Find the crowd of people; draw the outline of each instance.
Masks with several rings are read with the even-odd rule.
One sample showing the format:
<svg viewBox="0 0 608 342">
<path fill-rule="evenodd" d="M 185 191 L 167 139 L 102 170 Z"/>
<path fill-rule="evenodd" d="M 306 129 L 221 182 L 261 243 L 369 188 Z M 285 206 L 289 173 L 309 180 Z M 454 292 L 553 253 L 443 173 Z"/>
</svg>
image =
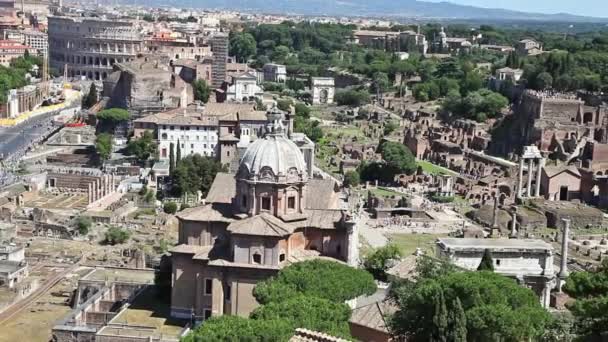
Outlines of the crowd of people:
<svg viewBox="0 0 608 342">
<path fill-rule="evenodd" d="M 13 150 L 5 149 L 0 166 L 0 188 L 14 183 L 18 181 L 20 177 L 16 173 L 19 169 L 20 163 L 24 156 L 36 146 L 49 136 L 58 127 L 53 121 L 53 117 L 49 116 L 32 124 L 25 123 L 24 127 L 16 138 L 18 142 L 14 143 L 17 148 Z"/>
</svg>

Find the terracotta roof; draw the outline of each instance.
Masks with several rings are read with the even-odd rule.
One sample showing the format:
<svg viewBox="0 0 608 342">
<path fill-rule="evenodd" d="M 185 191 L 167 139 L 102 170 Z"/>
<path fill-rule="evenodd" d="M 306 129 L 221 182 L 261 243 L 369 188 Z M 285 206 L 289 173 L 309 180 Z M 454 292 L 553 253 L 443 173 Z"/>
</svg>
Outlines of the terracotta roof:
<svg viewBox="0 0 608 342">
<path fill-rule="evenodd" d="M 338 209 L 339 192 L 337 190 L 337 185 L 335 181 L 331 179 L 310 179 L 307 184 L 306 189 L 306 199 L 307 197 L 306 206 L 307 209 Z"/>
<path fill-rule="evenodd" d="M 329 230 L 336 229 L 338 225 L 342 218 L 342 211 L 338 209 L 307 209 L 306 212 L 307 218 L 304 220 L 290 223 L 296 228 L 312 227 L 320 229 Z"/>
<path fill-rule="evenodd" d="M 172 253 L 187 254 L 193 254 L 195 259 L 206 258 L 213 247 L 214 246 L 203 246 L 195 245 L 182 244 L 175 246 L 168 251 Z"/>
<path fill-rule="evenodd" d="M 206 199 L 207 203 L 217 203 L 232 204 L 232 199 L 236 194 L 236 182 L 233 174 L 220 172 L 217 173 L 215 178 L 207 195 Z"/>
<path fill-rule="evenodd" d="M 232 217 L 232 209 L 231 205 L 222 203 L 214 203 L 202 206 L 194 207 L 186 209 L 178 213 L 176 216 L 180 219 L 191 221 L 211 221 L 231 223 L 235 220 Z"/>
<path fill-rule="evenodd" d="M 246 121 L 267 121 L 266 111 L 259 111 L 253 110 L 255 111 L 243 112 L 239 113 L 238 118 L 239 120 Z"/>
<path fill-rule="evenodd" d="M 419 256 L 414 254 L 411 254 L 402 259 L 393 266 L 389 268 L 386 272 L 389 275 L 399 278 L 412 280 L 416 274 L 416 267 Z"/>
<path fill-rule="evenodd" d="M 549 166 L 544 168 L 545 174 L 546 172 L 547 177 L 551 178 L 556 176 L 564 172 L 569 172 L 579 177 L 581 176 L 581 175 L 577 167 L 573 165 L 569 165 L 571 166 Z"/>
<path fill-rule="evenodd" d="M 361 307 L 355 308 L 352 312 L 349 322 L 362 326 L 386 333 L 389 333 L 388 324 L 388 317 L 397 311 L 397 307 L 388 300 L 372 303 Z"/>
<path fill-rule="evenodd" d="M 293 233 L 294 227 L 284 222 L 278 218 L 267 213 L 262 213 L 262 214 L 231 223 L 227 228 L 227 230 L 234 234 L 261 236 L 272 236 L 281 237 Z"/>
<path fill-rule="evenodd" d="M 213 115 L 222 116 L 228 114 L 245 113 L 250 112 L 254 110 L 255 103 L 233 103 L 229 102 L 219 103 L 214 103 L 210 102 L 205 105 L 203 112 L 206 115 Z"/>
<path fill-rule="evenodd" d="M 338 337 L 336 337 L 323 333 L 306 329 L 301 328 L 297 328 L 294 335 L 289 339 L 289 342 L 347 342 L 349 341 Z"/>
</svg>

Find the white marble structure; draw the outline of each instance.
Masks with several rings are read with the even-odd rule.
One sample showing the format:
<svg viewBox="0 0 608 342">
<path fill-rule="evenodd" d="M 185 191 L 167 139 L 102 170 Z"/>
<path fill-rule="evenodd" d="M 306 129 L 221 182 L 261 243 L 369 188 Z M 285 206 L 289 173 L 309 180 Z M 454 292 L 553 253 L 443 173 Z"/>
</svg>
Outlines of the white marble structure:
<svg viewBox="0 0 608 342">
<path fill-rule="evenodd" d="M 326 77 L 311 77 L 312 103 L 315 104 L 332 104 L 334 101 L 335 87 L 334 78 Z"/>
<path fill-rule="evenodd" d="M 240 75 L 232 77 L 232 84 L 227 88 L 226 95 L 226 100 L 228 101 L 245 102 L 254 100 L 255 98 L 262 99 L 263 91 L 261 87 L 257 85 L 257 76 L 249 72 L 246 72 Z"/>
<path fill-rule="evenodd" d="M 482 259 L 485 249 L 492 251 L 495 272 L 508 277 L 515 278 L 519 283 L 532 289 L 540 298 L 541 304 L 545 307 L 549 307 L 551 290 L 555 287 L 555 274 L 553 260 L 553 246 L 541 240 L 527 239 L 488 239 L 466 238 L 441 238 L 437 240 L 436 251 L 437 257 L 449 261 L 455 265 L 473 271 L 477 269 Z"/>
<path fill-rule="evenodd" d="M 523 154 L 520 158 L 518 180 L 517 197 L 521 198 L 530 197 L 536 197 L 540 196 L 540 189 L 542 170 L 546 162 L 537 146 L 532 145 L 528 146 L 525 146 Z M 527 183 L 523 185 L 523 174 L 524 168 L 527 168 Z M 535 180 L 534 189 L 532 185 L 533 178 Z"/>
</svg>

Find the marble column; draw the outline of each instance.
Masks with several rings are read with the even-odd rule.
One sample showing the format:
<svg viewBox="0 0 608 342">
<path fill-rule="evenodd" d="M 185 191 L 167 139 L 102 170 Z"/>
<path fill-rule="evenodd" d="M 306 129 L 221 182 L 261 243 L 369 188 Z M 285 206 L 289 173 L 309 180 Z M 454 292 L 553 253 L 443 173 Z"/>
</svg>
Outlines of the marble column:
<svg viewBox="0 0 608 342">
<path fill-rule="evenodd" d="M 511 235 L 510 233 L 511 238 L 516 238 L 517 236 L 517 232 L 516 228 L 517 220 L 516 213 L 515 209 L 512 213 L 511 231 Z"/>
<path fill-rule="evenodd" d="M 521 197 L 523 194 L 523 183 L 522 185 L 523 179 L 523 178 L 524 159 L 520 157 L 519 163 L 519 172 L 518 179 L 517 196 L 515 197 Z"/>
<path fill-rule="evenodd" d="M 528 177 L 526 193 L 527 193 L 527 197 L 531 197 L 532 195 L 531 186 L 532 188 L 533 166 L 534 161 L 533 159 L 529 159 L 528 164 Z"/>
<path fill-rule="evenodd" d="M 91 204 L 93 201 L 93 196 L 92 183 L 88 183 L 88 194 L 87 192 L 88 198 L 88 204 Z"/>
<path fill-rule="evenodd" d="M 536 181 L 535 196 L 538 197 L 540 196 L 540 190 L 541 178 L 542 170 L 544 166 L 544 162 L 545 162 L 544 158 L 542 158 L 538 160 L 538 164 L 536 177 Z"/>
</svg>

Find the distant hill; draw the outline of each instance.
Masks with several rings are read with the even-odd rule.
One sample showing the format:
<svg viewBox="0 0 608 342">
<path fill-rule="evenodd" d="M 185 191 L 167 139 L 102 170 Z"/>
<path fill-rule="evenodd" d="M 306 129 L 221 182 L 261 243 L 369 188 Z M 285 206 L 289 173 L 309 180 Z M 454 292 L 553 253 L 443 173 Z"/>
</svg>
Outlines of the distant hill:
<svg viewBox="0 0 608 342">
<path fill-rule="evenodd" d="M 308 15 L 355 16 L 383 16 L 419 18 L 454 19 L 520 20 L 558 21 L 563 22 L 608 22 L 608 18 L 597 18 L 574 15 L 565 13 L 549 14 L 532 13 L 493 8 L 485 8 L 455 4 L 448 2 L 431 2 L 412 0 L 164 0 L 154 0 L 144 2 L 149 5 L 151 1 L 159 6 L 191 7 L 246 10 L 267 13 L 284 13 Z M 138 0 L 143 4 L 143 0 Z"/>
</svg>

